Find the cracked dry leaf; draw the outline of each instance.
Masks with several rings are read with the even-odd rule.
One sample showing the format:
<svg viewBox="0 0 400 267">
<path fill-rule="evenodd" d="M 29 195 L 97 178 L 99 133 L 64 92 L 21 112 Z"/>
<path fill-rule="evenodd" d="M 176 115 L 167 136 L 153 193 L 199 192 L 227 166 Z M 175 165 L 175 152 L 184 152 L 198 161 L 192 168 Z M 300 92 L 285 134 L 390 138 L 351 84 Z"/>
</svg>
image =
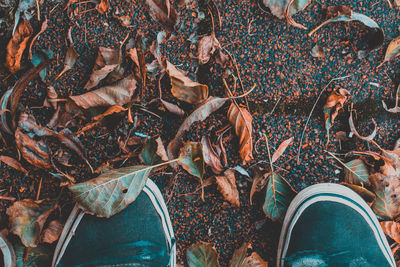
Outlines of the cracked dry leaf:
<svg viewBox="0 0 400 267">
<path fill-rule="evenodd" d="M 217 188 L 220 192 L 224 198 L 226 200 L 234 206 L 239 207 L 240 207 L 239 194 L 236 184 L 235 174 L 233 169 L 229 169 L 225 171 L 223 176 L 217 176 L 215 177 L 217 185 Z"/>
<path fill-rule="evenodd" d="M 174 7 L 170 4 L 170 0 L 147 0 L 145 1 L 149 9 L 150 15 L 156 22 L 158 22 L 169 30 L 173 31 L 178 18 L 178 15 Z"/>
<path fill-rule="evenodd" d="M 94 87 L 99 84 L 99 82 L 105 78 L 121 64 L 122 60 L 122 56 L 120 50 L 110 48 L 100 47 L 98 53 L 92 72 L 89 79 L 84 88 L 86 89 L 90 89 Z"/>
<path fill-rule="evenodd" d="M 60 221 L 54 220 L 50 222 L 47 228 L 43 230 L 41 237 L 41 242 L 50 244 L 58 240 L 62 232 L 64 225 L 59 222 Z"/>
<path fill-rule="evenodd" d="M 13 36 L 7 45 L 6 50 L 6 65 L 10 72 L 14 75 L 21 67 L 21 59 L 27 45 L 27 43 L 33 33 L 33 29 L 32 28 L 29 20 L 20 23 L 17 28 Z"/>
<path fill-rule="evenodd" d="M 332 91 L 332 92 L 329 96 L 326 101 L 326 103 L 323 108 L 325 123 L 325 127 L 327 131 L 327 138 L 329 143 L 330 137 L 330 133 L 329 131 L 333 124 L 335 119 L 337 116 L 339 111 L 343 108 L 344 104 L 348 99 L 350 97 L 350 93 L 349 91 L 338 86 Z"/>
<path fill-rule="evenodd" d="M 42 231 L 44 225 L 48 217 L 57 206 L 56 206 L 54 202 L 47 199 L 43 200 L 36 201 L 29 199 L 25 199 L 23 200 L 14 202 L 12 206 L 7 209 L 7 214 L 9 217 L 9 223 L 11 232 L 20 237 L 20 238 L 25 247 L 36 247 L 40 241 L 40 235 Z"/>
<path fill-rule="evenodd" d="M 251 248 L 251 244 L 245 242 L 240 248 L 236 249 L 229 263 L 229 267 L 268 267 L 268 263 L 263 260 L 256 252 L 254 252 L 249 256 L 247 256 L 247 252 L 248 248 Z"/>
<path fill-rule="evenodd" d="M 220 48 L 220 44 L 214 33 L 210 34 L 212 35 L 202 37 L 198 43 L 198 52 L 199 64 L 205 64 L 209 61 L 211 57 L 215 52 L 216 50 Z"/>
<path fill-rule="evenodd" d="M 400 244 L 400 224 L 399 222 L 391 221 L 382 221 L 384 222 L 380 222 L 382 228 L 385 234 L 395 241 Z"/>
<path fill-rule="evenodd" d="M 215 248 L 212 244 L 200 241 L 188 248 L 186 252 L 187 263 L 189 267 L 219 267 L 218 256 L 217 252 Z"/>
<path fill-rule="evenodd" d="M 252 130 L 253 132 L 252 123 L 252 117 L 248 110 L 244 108 L 237 107 L 233 102 L 228 111 L 228 118 L 235 130 L 236 135 L 239 137 L 239 143 L 240 147 L 239 149 L 239 153 L 244 165 L 254 159 L 253 155 L 253 151 Z"/>
<path fill-rule="evenodd" d="M 172 88 L 171 89 L 173 96 L 182 101 L 192 104 L 197 104 L 207 99 L 208 95 L 208 86 L 193 81 L 189 78 L 180 70 L 176 68 L 173 64 L 168 61 L 165 61 L 165 68 L 170 78 Z"/>
<path fill-rule="evenodd" d="M 203 136 L 201 140 L 201 142 L 203 150 L 203 157 L 206 165 L 211 167 L 212 171 L 216 174 L 222 173 L 223 169 L 223 168 L 220 160 L 217 154 L 214 150 L 212 146 L 209 138 L 205 136 Z"/>
<path fill-rule="evenodd" d="M 74 96 L 70 96 L 70 99 L 74 101 L 75 104 L 82 108 L 87 109 L 95 107 L 106 106 L 120 105 L 121 106 L 129 102 L 135 92 L 137 83 L 133 75 L 124 78 L 112 85 L 102 87 L 93 91 L 88 92 L 81 95 Z"/>
</svg>

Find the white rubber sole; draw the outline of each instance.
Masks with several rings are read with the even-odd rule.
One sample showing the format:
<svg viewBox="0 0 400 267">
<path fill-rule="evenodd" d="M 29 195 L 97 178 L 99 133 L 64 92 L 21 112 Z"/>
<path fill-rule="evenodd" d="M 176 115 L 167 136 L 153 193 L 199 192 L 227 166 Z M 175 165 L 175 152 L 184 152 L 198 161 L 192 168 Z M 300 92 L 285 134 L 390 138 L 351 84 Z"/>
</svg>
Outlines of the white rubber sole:
<svg viewBox="0 0 400 267">
<path fill-rule="evenodd" d="M 345 204 L 352 208 L 365 218 L 373 231 L 376 239 L 383 253 L 391 266 L 396 267 L 396 264 L 384 233 L 375 215 L 371 209 L 359 195 L 347 187 L 338 184 L 324 183 L 310 186 L 299 193 L 292 201 L 287 211 L 283 224 L 280 236 L 277 255 L 277 267 L 285 267 L 284 260 L 283 260 L 288 248 L 291 235 L 294 226 L 302 213 L 307 207 L 316 202 L 323 201 L 331 201 Z M 347 199 L 350 199 L 358 204 L 358 206 Z"/>
<path fill-rule="evenodd" d="M 161 219 L 163 227 L 168 244 L 170 252 L 170 259 L 169 266 L 174 267 L 176 266 L 176 243 L 170 218 L 167 208 L 162 195 L 158 187 L 152 180 L 148 179 L 145 186 L 143 190 L 147 195 L 152 202 L 155 208 Z M 77 204 L 73 209 L 68 219 L 67 220 L 62 233 L 55 249 L 51 267 L 56 266 L 60 261 L 71 239 L 74 235 L 75 231 L 79 224 L 85 214 L 82 210 L 79 209 Z"/>
</svg>

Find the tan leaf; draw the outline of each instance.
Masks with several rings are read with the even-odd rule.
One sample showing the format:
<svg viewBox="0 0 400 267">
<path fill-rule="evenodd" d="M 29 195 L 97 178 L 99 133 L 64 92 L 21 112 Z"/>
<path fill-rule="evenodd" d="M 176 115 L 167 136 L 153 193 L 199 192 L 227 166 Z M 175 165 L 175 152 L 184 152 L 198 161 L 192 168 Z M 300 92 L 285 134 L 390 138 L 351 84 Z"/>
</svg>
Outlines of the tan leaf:
<svg viewBox="0 0 400 267">
<path fill-rule="evenodd" d="M 107 12 L 109 8 L 109 4 L 108 0 L 100 0 L 100 2 L 96 7 L 97 11 L 101 14 L 105 15 Z"/>
<path fill-rule="evenodd" d="M 216 174 L 222 173 L 223 169 L 222 165 L 218 156 L 212 147 L 209 137 L 203 136 L 201 140 L 201 142 L 203 150 L 203 157 L 206 165 L 211 167 L 212 171 Z"/>
<path fill-rule="evenodd" d="M 212 35 L 202 37 L 198 43 L 198 52 L 199 64 L 206 64 L 214 53 L 220 46 L 219 42 L 215 36 L 215 34 L 210 34 Z"/>
<path fill-rule="evenodd" d="M 124 105 L 130 101 L 132 96 L 136 89 L 136 85 L 137 83 L 132 74 L 114 84 L 115 85 L 105 86 L 98 89 L 81 95 L 69 97 L 79 106 L 85 109 L 102 106 Z"/>
<path fill-rule="evenodd" d="M 26 47 L 28 41 L 33 33 L 33 30 L 30 24 L 29 20 L 21 22 L 18 26 L 17 29 L 8 44 L 6 50 L 7 51 L 6 56 L 6 65 L 10 72 L 14 74 L 21 68 L 21 61 L 23 53 Z"/>
<path fill-rule="evenodd" d="M 280 144 L 278 148 L 274 153 L 270 162 L 275 163 L 277 159 L 278 160 L 285 151 L 289 145 L 293 143 L 294 138 L 292 137 L 284 141 Z"/>
<path fill-rule="evenodd" d="M 52 108 L 57 109 L 57 101 L 55 101 L 58 97 L 57 93 L 54 87 L 52 86 L 48 86 L 47 89 L 47 95 L 44 101 L 43 106 L 48 107 L 54 107 Z"/>
<path fill-rule="evenodd" d="M 145 2 L 149 8 L 150 14 L 153 19 L 172 31 L 174 30 L 174 27 L 177 21 L 178 15 L 176 11 L 170 4 L 170 0 L 146 0 Z"/>
<path fill-rule="evenodd" d="M 42 232 L 41 241 L 42 242 L 51 244 L 52 243 L 58 240 L 62 232 L 63 228 L 63 224 L 56 220 L 54 220 L 50 222 L 48 227 Z"/>
<path fill-rule="evenodd" d="M 252 117 L 250 113 L 244 108 L 238 108 L 233 102 L 228 111 L 228 118 L 235 130 L 236 135 L 239 137 L 239 142 L 240 146 L 239 151 L 240 156 L 244 164 L 248 163 L 249 161 L 253 160 L 253 153 L 252 155 L 253 150 L 252 131 L 253 131 L 252 124 Z"/>
<path fill-rule="evenodd" d="M 0 161 L 15 169 L 24 173 L 25 173 L 29 172 L 22 166 L 20 162 L 19 162 L 15 159 L 7 156 L 1 155 L 0 156 Z"/>
<path fill-rule="evenodd" d="M 64 61 L 64 67 L 60 74 L 55 78 L 57 79 L 63 75 L 63 74 L 71 69 L 72 69 L 76 62 L 78 57 L 78 55 L 75 50 L 73 46 L 70 46 L 67 50 L 67 52 Z"/>
<path fill-rule="evenodd" d="M 384 222 L 380 222 L 380 223 L 385 234 L 398 243 L 400 243 L 400 223 L 393 221 L 382 221 Z"/>
<path fill-rule="evenodd" d="M 238 207 L 240 206 L 239 197 L 239 193 L 237 189 L 235 176 L 234 171 L 235 170 L 229 169 L 224 172 L 224 176 L 216 176 L 216 182 L 218 186 L 218 190 L 220 191 L 224 198 L 226 200 L 232 204 L 233 205 Z"/>
<path fill-rule="evenodd" d="M 165 65 L 166 71 L 170 78 L 172 88 L 171 89 L 173 96 L 182 101 L 192 104 L 197 104 L 207 99 L 208 95 L 208 86 L 198 83 L 193 81 L 189 78 L 180 70 L 176 68 L 173 64 L 166 60 Z"/>
<path fill-rule="evenodd" d="M 381 65 L 386 62 L 391 60 L 400 55 L 400 36 L 394 39 L 390 42 L 386 51 L 384 60 Z"/>
<path fill-rule="evenodd" d="M 116 69 L 120 65 L 122 60 L 122 56 L 120 50 L 113 49 L 109 48 L 101 47 L 99 49 L 97 58 L 90 77 L 84 88 L 86 89 L 90 89 L 94 87 L 110 73 Z"/>
</svg>

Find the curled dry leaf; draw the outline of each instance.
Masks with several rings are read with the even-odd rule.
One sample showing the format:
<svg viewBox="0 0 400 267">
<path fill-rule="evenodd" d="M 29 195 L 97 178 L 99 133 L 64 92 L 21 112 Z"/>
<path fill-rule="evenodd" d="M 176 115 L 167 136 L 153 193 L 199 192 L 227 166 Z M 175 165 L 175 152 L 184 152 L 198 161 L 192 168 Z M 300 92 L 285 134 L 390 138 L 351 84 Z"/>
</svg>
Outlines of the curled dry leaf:
<svg viewBox="0 0 400 267">
<path fill-rule="evenodd" d="M 161 24 L 168 29 L 172 31 L 173 31 L 178 18 L 178 15 L 176 11 L 172 5 L 171 7 L 170 0 L 146 0 L 146 3 L 149 9 L 150 13 L 150 15 L 153 19 Z"/>
<path fill-rule="evenodd" d="M 57 79 L 63 75 L 66 72 L 72 69 L 76 62 L 78 57 L 78 55 L 75 50 L 73 46 L 70 46 L 67 50 L 67 52 L 64 61 L 64 67 L 60 74 L 55 78 Z"/>
<path fill-rule="evenodd" d="M 202 37 L 199 42 L 198 45 L 198 52 L 199 64 L 206 64 L 210 59 L 216 50 L 220 48 L 220 44 L 214 33 L 210 34 L 212 35 Z"/>
<path fill-rule="evenodd" d="M 54 221 L 51 221 L 46 229 L 42 232 L 41 241 L 41 242 L 50 244 L 58 240 L 62 232 L 63 228 L 63 224 L 56 220 L 52 220 Z"/>
<path fill-rule="evenodd" d="M 116 69 L 120 65 L 122 61 L 122 56 L 120 50 L 102 47 L 100 47 L 98 53 L 92 72 L 89 79 L 84 88 L 86 89 L 90 89 L 94 87 L 110 73 Z"/>
<path fill-rule="evenodd" d="M 184 169 L 192 175 L 198 177 L 202 183 L 205 171 L 204 166 L 204 162 L 202 148 L 201 143 L 197 142 L 186 142 L 184 146 L 181 150 L 179 157 L 180 158 L 179 163 L 182 167 Z"/>
<path fill-rule="evenodd" d="M 126 15 L 120 16 L 116 16 L 118 15 L 113 14 L 113 17 L 117 19 L 118 19 L 122 26 L 126 27 L 130 27 L 131 25 L 131 17 Z"/>
<path fill-rule="evenodd" d="M 208 86 L 198 83 L 193 81 L 189 78 L 180 70 L 176 68 L 173 64 L 166 60 L 165 64 L 165 68 L 170 78 L 172 88 L 171 89 L 173 96 L 182 101 L 192 104 L 197 104 L 204 101 L 208 96 Z"/>
<path fill-rule="evenodd" d="M 311 0 L 262 0 L 263 4 L 271 10 L 272 14 L 281 19 L 285 18 L 287 16 L 286 12 L 291 16 L 307 7 Z M 289 8 L 288 12 L 285 11 Z"/>
<path fill-rule="evenodd" d="M 258 167 L 255 167 L 253 170 L 254 176 L 252 185 L 250 193 L 250 202 L 251 206 L 253 204 L 252 201 L 253 197 L 256 192 L 260 192 L 266 185 L 268 181 L 268 179 L 272 173 L 270 172 L 264 172 L 266 171 Z"/>
<path fill-rule="evenodd" d="M 21 61 L 23 53 L 26 47 L 28 41 L 33 33 L 33 30 L 30 24 L 29 20 L 19 23 L 18 27 L 13 36 L 9 42 L 6 49 L 7 53 L 6 54 L 6 65 L 9 70 L 12 74 L 16 73 L 21 67 Z"/>
<path fill-rule="evenodd" d="M 372 206 L 376 199 L 376 195 L 374 193 L 363 187 L 358 185 L 345 183 L 340 183 L 348 187 L 361 196 L 369 206 Z"/>
<path fill-rule="evenodd" d="M 394 39 L 390 42 L 386 51 L 384 60 L 380 65 L 380 66 L 389 61 L 400 55 L 400 36 Z"/>
<path fill-rule="evenodd" d="M 206 165 L 211 167 L 212 171 L 216 174 L 222 173 L 223 169 L 223 168 L 219 158 L 217 154 L 214 150 L 212 146 L 209 138 L 205 136 L 203 136 L 201 140 L 202 147 L 203 151 L 203 157 Z"/>
<path fill-rule="evenodd" d="M 330 137 L 329 131 L 333 124 L 335 119 L 337 116 L 339 111 L 343 108 L 344 104 L 348 99 L 350 97 L 350 93 L 348 90 L 341 88 L 337 86 L 332 92 L 328 98 L 323 108 L 325 123 L 325 127 L 327 131 L 328 141 L 329 143 Z"/>
<path fill-rule="evenodd" d="M 287 22 L 293 26 L 298 28 L 307 30 L 308 28 L 299 23 L 296 22 L 292 17 L 292 15 L 296 13 L 298 11 L 300 11 L 307 7 L 311 1 L 312 0 L 290 0 L 288 5 L 286 6 L 285 11 L 285 16 L 287 20 Z"/>
<path fill-rule="evenodd" d="M 160 101 L 167 110 L 172 113 L 179 116 L 184 116 L 185 114 L 185 113 L 181 108 L 174 104 L 166 101 L 162 99 L 160 99 Z"/>
<path fill-rule="evenodd" d="M 251 245 L 246 242 L 240 247 L 241 248 L 236 249 L 229 264 L 229 267 L 268 267 L 268 263 L 263 260 L 256 252 L 254 252 L 249 256 L 247 256 L 247 249 L 252 247 L 251 246 Z"/>
<path fill-rule="evenodd" d="M 94 117 L 93 118 L 94 121 L 98 121 L 103 119 L 104 118 L 113 114 L 118 113 L 125 111 L 128 109 L 118 105 L 112 105 L 114 106 L 109 107 L 105 112 Z"/>
<path fill-rule="evenodd" d="M 374 128 L 373 132 L 369 135 L 365 137 L 361 136 L 356 129 L 354 124 L 352 114 L 353 113 L 351 110 L 349 118 L 349 124 L 351 132 L 360 139 L 366 141 L 372 141 L 375 137 L 377 133 L 377 124 L 374 119 L 372 119 L 373 125 L 374 123 Z"/>
<path fill-rule="evenodd" d="M 225 98 L 209 97 L 206 101 L 199 106 L 194 112 L 187 117 L 179 128 L 173 140 L 168 144 L 167 150 L 169 158 L 175 158 L 182 141 L 182 136 L 185 131 L 189 130 L 190 126 L 195 122 L 204 120 L 212 113 L 216 111 L 224 105 L 227 99 Z"/>
<path fill-rule="evenodd" d="M 367 168 L 363 160 L 359 159 L 356 159 L 351 161 L 344 164 L 345 168 L 344 170 L 345 172 L 345 181 L 350 184 L 361 185 L 361 183 L 367 183 L 369 178 L 369 173 Z"/>
<path fill-rule="evenodd" d="M 345 6 L 335 6 L 333 7 L 328 7 L 327 14 L 327 20 L 313 30 L 308 34 L 309 37 L 319 29 L 326 25 L 330 23 L 337 22 L 349 22 L 356 21 L 361 23 L 367 27 L 369 31 L 366 37 L 367 49 L 358 51 L 359 58 L 364 58 L 369 52 L 378 48 L 383 44 L 384 39 L 384 35 L 383 31 L 375 21 L 368 17 L 362 14 L 352 11 L 349 7 Z"/>
<path fill-rule="evenodd" d="M 325 58 L 325 53 L 324 48 L 318 45 L 316 45 L 312 48 L 311 53 L 311 55 L 315 58 Z"/>
<path fill-rule="evenodd" d="M 384 222 L 380 222 L 382 228 L 385 234 L 395 241 L 400 244 L 400 224 L 399 222 L 391 221 L 382 221 Z"/>
<path fill-rule="evenodd" d="M 42 23 L 40 31 L 33 37 L 29 47 L 29 59 L 32 59 L 32 51 L 31 53 L 32 47 L 33 45 L 36 40 L 39 36 L 41 34 L 47 29 L 48 25 L 48 21 L 47 16 L 44 21 Z"/>
<path fill-rule="evenodd" d="M 146 143 L 139 157 L 143 164 L 148 165 L 153 165 L 158 164 L 164 161 L 168 161 L 168 157 L 163 143 L 160 137 L 155 138 L 147 139 Z"/>
<path fill-rule="evenodd" d="M 215 248 L 212 244 L 200 241 L 187 249 L 186 254 L 187 262 L 189 267 L 219 267 L 218 256 L 217 252 Z"/>
<path fill-rule="evenodd" d="M 239 193 L 236 184 L 235 174 L 233 169 L 229 169 L 224 172 L 224 176 L 217 176 L 215 177 L 218 189 L 224 198 L 226 200 L 234 206 L 239 207 L 240 207 L 239 197 Z"/>
<path fill-rule="evenodd" d="M 389 112 L 394 113 L 398 113 L 400 112 L 400 108 L 398 104 L 399 98 L 400 85 L 399 85 L 396 92 L 396 98 L 395 107 L 388 109 L 388 108 L 385 102 L 382 99 L 382 104 L 384 109 Z"/>
<path fill-rule="evenodd" d="M 36 247 L 40 240 L 40 235 L 42 231 L 44 225 L 48 217 L 57 206 L 51 201 L 47 199 L 38 201 L 36 201 L 29 199 L 25 199 L 23 200 L 14 202 L 12 206 L 7 209 L 7 214 L 9 217 L 9 223 L 11 232 L 19 236 L 24 246 L 29 247 Z"/>
<path fill-rule="evenodd" d="M 294 139 L 293 137 L 290 138 L 284 141 L 280 144 L 278 148 L 274 153 L 271 160 L 271 163 L 275 163 L 282 155 L 290 144 L 292 144 Z"/>
<path fill-rule="evenodd" d="M 0 156 L 0 161 L 15 169 L 24 173 L 25 173 L 29 172 L 22 166 L 20 162 L 19 162 L 15 159 L 7 156 L 1 155 Z"/>
<path fill-rule="evenodd" d="M 239 142 L 240 146 L 239 151 L 240 156 L 244 164 L 248 163 L 249 161 L 253 160 L 253 153 L 252 130 L 253 132 L 252 123 L 252 117 L 250 113 L 244 108 L 237 107 L 233 102 L 228 111 L 228 118 L 235 130 L 236 135 L 239 137 Z"/>
<path fill-rule="evenodd" d="M 132 96 L 136 89 L 136 81 L 133 75 L 131 75 L 125 78 L 124 78 L 113 85 L 107 86 L 102 87 L 98 89 L 81 95 L 75 96 L 69 96 L 79 107 L 86 109 L 95 107 L 104 106 L 123 105 L 129 102 Z"/>
<path fill-rule="evenodd" d="M 52 86 L 48 86 L 47 89 L 47 95 L 44 101 L 43 106 L 48 107 L 54 107 L 52 108 L 57 109 L 57 101 L 58 97 L 57 92 L 56 92 L 54 87 Z"/>
</svg>

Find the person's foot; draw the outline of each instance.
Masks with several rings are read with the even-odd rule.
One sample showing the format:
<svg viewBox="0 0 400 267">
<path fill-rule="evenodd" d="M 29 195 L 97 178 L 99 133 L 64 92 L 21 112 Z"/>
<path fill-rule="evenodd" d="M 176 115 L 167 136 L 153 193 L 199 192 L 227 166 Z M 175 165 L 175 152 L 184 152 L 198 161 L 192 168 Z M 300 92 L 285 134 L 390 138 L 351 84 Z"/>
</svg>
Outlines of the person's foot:
<svg viewBox="0 0 400 267">
<path fill-rule="evenodd" d="M 277 267 L 300 266 L 306 267 L 323 266 L 361 266 L 365 267 L 372 266 L 382 267 L 389 266 L 395 267 L 396 264 L 385 236 L 374 213 L 361 197 L 347 187 L 336 184 L 318 184 L 306 188 L 297 195 L 289 206 L 282 228 L 278 249 L 277 262 Z"/>
<path fill-rule="evenodd" d="M 151 266 L 157 267 L 170 266 L 175 267 L 176 257 L 176 244 L 168 211 L 158 187 L 149 179 L 145 187 L 136 200 L 121 212 L 107 219 L 85 214 L 75 207 L 67 221 L 56 248 L 53 259 L 52 266 Z"/>
</svg>

